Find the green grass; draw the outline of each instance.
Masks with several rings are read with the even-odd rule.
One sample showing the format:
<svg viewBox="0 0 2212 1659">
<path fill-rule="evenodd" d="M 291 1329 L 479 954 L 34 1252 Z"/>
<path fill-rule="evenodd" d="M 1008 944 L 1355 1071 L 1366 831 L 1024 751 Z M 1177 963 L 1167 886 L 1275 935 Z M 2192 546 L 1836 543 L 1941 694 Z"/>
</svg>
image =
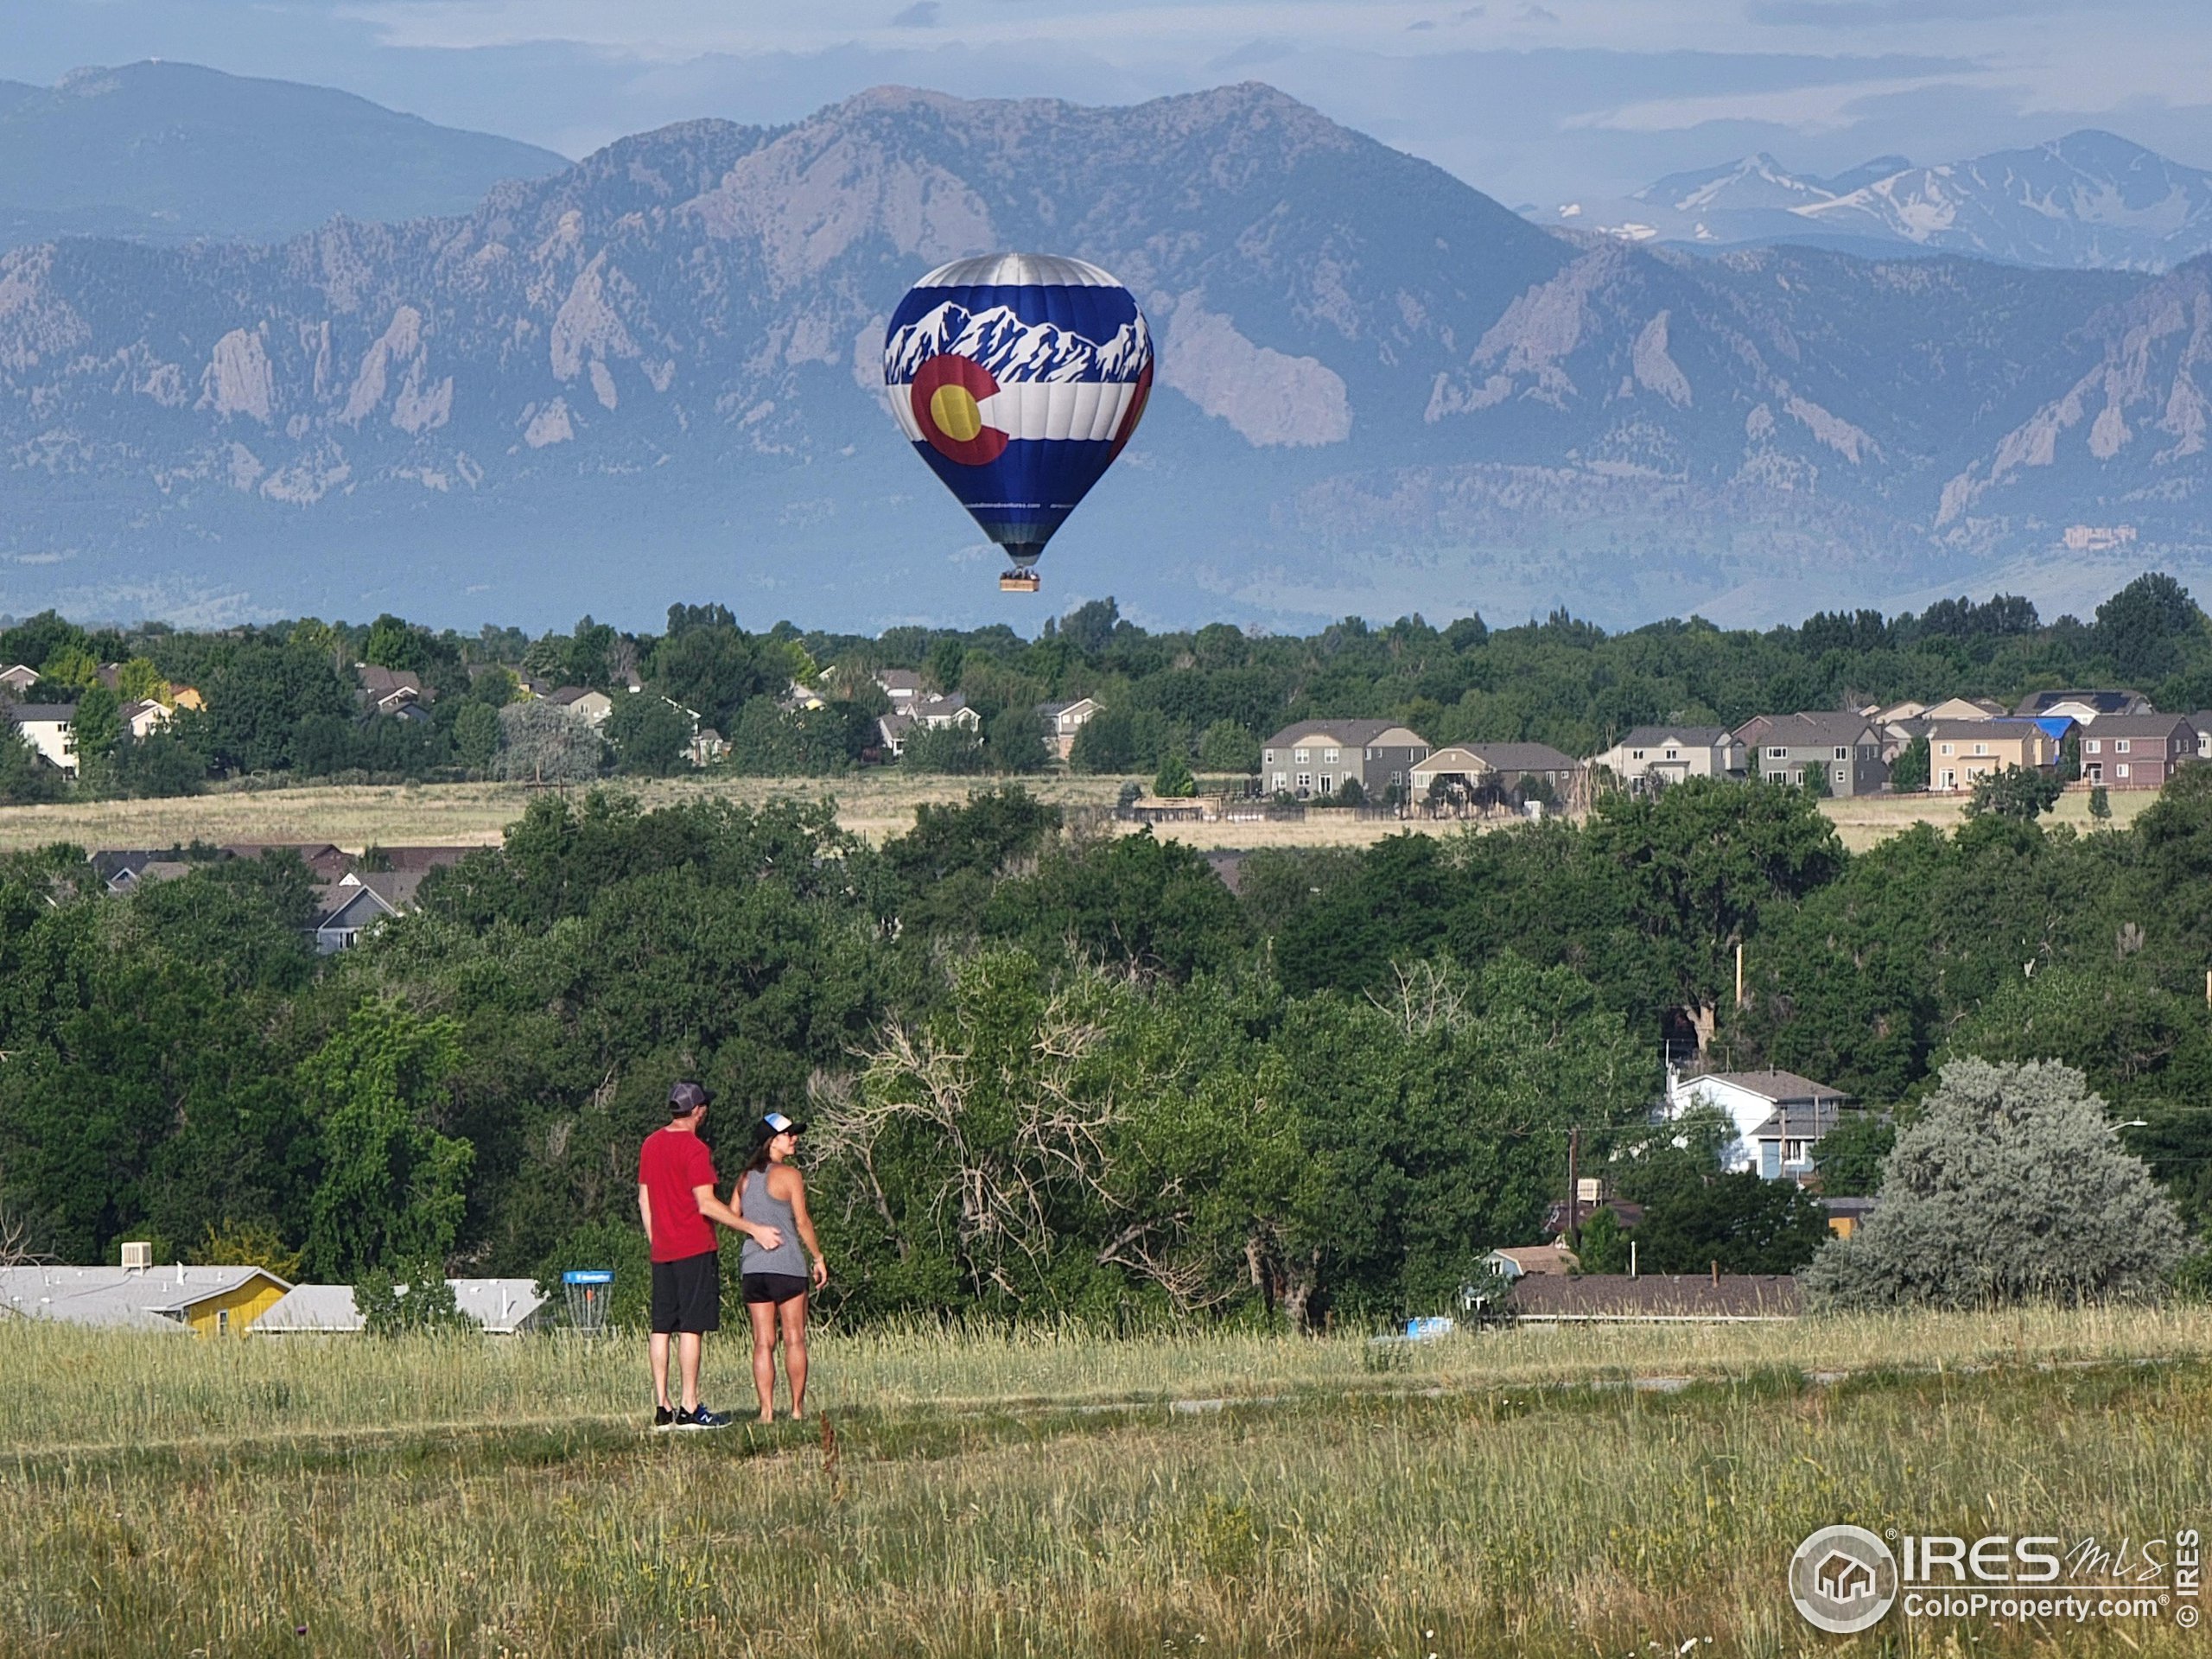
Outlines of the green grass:
<svg viewBox="0 0 2212 1659">
<path fill-rule="evenodd" d="M 1378 1655 L 1728 1653 L 2074 1651 L 2117 1636 L 1888 1623 L 1853 1645 L 1802 1624 L 1779 1588 L 1788 1553 L 1813 1526 L 1845 1519 L 1933 1530 L 2145 1534 L 2205 1520 L 2212 1493 L 2212 1316 L 2183 1312 L 1801 1322 L 1793 1325 L 1496 1332 L 1406 1350 L 1378 1369 L 1358 1338 L 823 1336 L 815 1345 L 818 1401 L 836 1429 L 833 1459 L 811 1424 L 658 1438 L 642 1432 L 640 1344 L 268 1339 L 202 1343 L 0 1325 L 0 1532 L 21 1568 L 0 1577 L 0 1653 L 37 1655 Z M 709 1354 L 709 1399 L 736 1404 L 743 1356 L 731 1341 Z M 2141 1651 L 2195 1651 L 2192 1639 L 2158 1626 L 2129 1630 Z"/>
</svg>

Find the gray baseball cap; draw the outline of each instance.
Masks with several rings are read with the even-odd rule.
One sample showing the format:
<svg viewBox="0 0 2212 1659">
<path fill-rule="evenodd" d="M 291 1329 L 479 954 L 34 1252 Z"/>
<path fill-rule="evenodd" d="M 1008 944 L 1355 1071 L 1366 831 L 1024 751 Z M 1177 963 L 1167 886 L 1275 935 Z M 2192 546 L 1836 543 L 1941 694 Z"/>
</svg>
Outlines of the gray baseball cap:
<svg viewBox="0 0 2212 1659">
<path fill-rule="evenodd" d="M 710 1103 L 714 1098 L 713 1092 L 696 1082 L 686 1080 L 678 1082 L 671 1087 L 668 1097 L 671 1116 L 684 1115 Z"/>
</svg>

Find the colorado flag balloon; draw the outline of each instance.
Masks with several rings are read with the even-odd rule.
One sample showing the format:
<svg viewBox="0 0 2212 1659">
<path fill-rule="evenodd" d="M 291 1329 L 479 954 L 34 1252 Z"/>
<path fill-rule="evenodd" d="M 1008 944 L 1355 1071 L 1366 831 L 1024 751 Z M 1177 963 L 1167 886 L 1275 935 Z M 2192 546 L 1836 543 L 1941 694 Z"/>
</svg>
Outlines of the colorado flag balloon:
<svg viewBox="0 0 2212 1659">
<path fill-rule="evenodd" d="M 1052 256 L 1005 254 L 956 261 L 926 275 L 905 296 L 888 324 L 884 373 L 893 415 L 916 449 L 1014 563 L 1001 586 L 1035 592 L 1033 567 L 1048 540 L 1122 451 L 1142 415 L 1153 381 L 1154 353 L 1147 325 L 1130 292 L 1105 271 L 1081 261 Z"/>
</svg>

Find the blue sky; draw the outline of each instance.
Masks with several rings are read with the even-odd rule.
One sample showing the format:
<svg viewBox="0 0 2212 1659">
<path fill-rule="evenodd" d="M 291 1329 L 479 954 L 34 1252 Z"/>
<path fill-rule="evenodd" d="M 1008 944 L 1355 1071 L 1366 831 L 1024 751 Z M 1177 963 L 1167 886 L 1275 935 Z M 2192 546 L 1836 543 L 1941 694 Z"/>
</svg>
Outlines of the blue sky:
<svg viewBox="0 0 2212 1659">
<path fill-rule="evenodd" d="M 2212 166 L 2212 4 L 2202 0 L 1441 0 L 1433 4 L 1382 0 L 810 0 L 804 6 L 742 0 L 9 0 L 0 77 L 48 84 L 74 67 L 157 56 L 338 86 L 438 121 L 504 133 L 577 156 L 620 134 L 695 116 L 786 122 L 868 86 L 896 81 L 973 96 L 1046 96 L 1116 104 L 1248 78 L 1266 80 L 1516 205 L 1623 193 L 1662 175 L 1764 149 L 1802 171 L 1833 172 L 1885 152 L 1939 162 L 2101 125 L 2198 166 Z"/>
</svg>

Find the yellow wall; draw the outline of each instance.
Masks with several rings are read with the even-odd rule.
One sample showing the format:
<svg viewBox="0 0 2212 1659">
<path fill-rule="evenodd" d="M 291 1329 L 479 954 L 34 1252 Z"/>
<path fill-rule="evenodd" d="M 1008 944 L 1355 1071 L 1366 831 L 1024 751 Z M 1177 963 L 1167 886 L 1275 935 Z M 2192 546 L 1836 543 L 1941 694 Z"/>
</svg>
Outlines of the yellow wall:
<svg viewBox="0 0 2212 1659">
<path fill-rule="evenodd" d="M 224 1324 L 218 1314 L 228 1312 L 227 1333 L 241 1334 L 286 1293 L 276 1281 L 261 1274 L 236 1289 L 211 1297 L 189 1307 L 187 1320 L 196 1336 L 214 1337 Z"/>
<path fill-rule="evenodd" d="M 1849 1216 L 1832 1216 L 1827 1218 L 1827 1225 L 1830 1231 L 1839 1238 L 1849 1238 L 1856 1228 L 1857 1217 Z"/>
</svg>

